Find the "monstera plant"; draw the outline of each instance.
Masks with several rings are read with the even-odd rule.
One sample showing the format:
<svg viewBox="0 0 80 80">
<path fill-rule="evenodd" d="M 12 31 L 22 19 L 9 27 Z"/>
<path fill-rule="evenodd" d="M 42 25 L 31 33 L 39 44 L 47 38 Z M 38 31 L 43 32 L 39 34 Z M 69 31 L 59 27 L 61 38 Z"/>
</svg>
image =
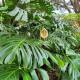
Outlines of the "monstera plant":
<svg viewBox="0 0 80 80">
<path fill-rule="evenodd" d="M 3 4 L 0 8 L 0 80 L 49 80 L 49 77 L 47 71 L 48 71 L 53 68 L 58 70 L 58 71 L 60 74 L 60 76 L 58 80 L 63 79 L 66 77 L 67 80 L 78 80 L 79 76 L 80 76 L 79 73 L 80 67 L 79 69 L 80 64 L 78 62 L 80 61 L 79 57 L 80 55 L 75 53 L 74 46 L 76 46 L 76 40 L 74 37 L 74 33 L 73 33 L 71 25 L 70 25 L 62 20 L 61 18 L 56 15 L 58 14 L 53 13 L 54 8 L 52 4 L 49 0 L 5 0 Z M 43 66 L 46 65 L 46 67 Z M 65 75 L 65 76 L 63 75 L 64 73 Z"/>
</svg>

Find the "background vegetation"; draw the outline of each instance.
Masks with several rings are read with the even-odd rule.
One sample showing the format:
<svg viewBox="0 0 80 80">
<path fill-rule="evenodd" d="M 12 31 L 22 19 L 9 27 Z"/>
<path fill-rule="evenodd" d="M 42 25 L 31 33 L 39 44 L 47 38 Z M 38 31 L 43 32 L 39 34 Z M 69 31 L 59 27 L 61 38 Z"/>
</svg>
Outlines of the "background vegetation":
<svg viewBox="0 0 80 80">
<path fill-rule="evenodd" d="M 80 25 L 79 22 L 79 14 L 60 15 L 60 14 L 55 13 L 54 11 L 56 8 L 56 7 L 51 1 L 47 0 L 5 0 L 1 6 L 0 9 L 0 80 L 52 80 L 56 79 L 54 80 L 79 80 L 80 76 L 80 56 L 79 52 L 80 44 L 79 46 L 80 40 L 79 34 L 80 36 L 80 34 L 78 30 Z M 50 79 L 51 74 L 54 77 Z M 52 71 L 51 73 L 50 75 L 50 71 Z M 49 73 L 50 76 L 48 76 Z"/>
</svg>

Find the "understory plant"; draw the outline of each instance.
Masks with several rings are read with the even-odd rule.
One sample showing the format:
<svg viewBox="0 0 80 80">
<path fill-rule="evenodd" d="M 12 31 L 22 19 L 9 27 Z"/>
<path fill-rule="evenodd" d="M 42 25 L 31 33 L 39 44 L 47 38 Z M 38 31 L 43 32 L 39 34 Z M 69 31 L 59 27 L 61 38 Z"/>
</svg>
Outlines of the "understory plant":
<svg viewBox="0 0 80 80">
<path fill-rule="evenodd" d="M 79 53 L 75 50 L 75 47 L 77 43 L 77 41 L 75 37 L 74 29 L 73 29 L 72 25 L 67 22 L 64 22 L 62 18 L 55 13 L 53 13 L 54 8 L 55 9 L 52 3 L 48 0 L 5 0 L 4 4 L 0 8 L 0 80 L 49 80 L 49 77 L 47 72 L 52 69 L 56 69 L 54 70 L 58 71 L 58 80 L 79 80 L 80 74 L 80 62 L 80 57 Z M 46 66 L 45 68 L 43 67 Z"/>
</svg>

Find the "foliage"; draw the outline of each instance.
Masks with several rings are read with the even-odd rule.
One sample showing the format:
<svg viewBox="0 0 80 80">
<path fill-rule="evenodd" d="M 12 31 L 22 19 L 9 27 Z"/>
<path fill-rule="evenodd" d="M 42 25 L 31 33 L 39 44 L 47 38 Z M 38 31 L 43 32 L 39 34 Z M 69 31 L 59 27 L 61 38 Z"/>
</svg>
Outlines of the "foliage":
<svg viewBox="0 0 80 80">
<path fill-rule="evenodd" d="M 80 14 L 79 13 L 75 14 L 76 13 L 71 13 L 69 14 L 65 16 L 64 15 L 64 19 L 75 21 L 79 21 L 80 20 L 79 16 L 80 18 Z"/>
<path fill-rule="evenodd" d="M 51 1 L 45 0 L 13 0 L 6 0 L 4 6 L 0 7 L 0 23 L 1 21 L 0 28 L 0 69 L 0 79 L 5 80 L 18 80 L 22 78 L 24 80 L 38 80 L 41 78 L 44 80 L 49 80 L 49 77 L 46 71 L 53 68 L 57 68 L 59 70 L 60 74 L 64 74 L 62 75 L 61 76 L 61 80 L 65 78 L 64 77 L 70 80 L 78 80 L 80 71 L 78 70 L 80 70 L 79 66 L 80 66 L 79 62 L 80 60 L 80 55 L 76 52 L 75 48 L 77 41 L 73 32 L 73 28 L 68 22 L 64 22 L 64 21 L 61 17 L 54 13 L 53 12 L 54 8 L 50 2 Z M 48 36 L 46 39 L 42 39 L 40 36 L 40 29 L 41 31 L 44 27 L 47 31 L 49 35 Z M 43 66 L 46 65 L 47 69 L 44 69 Z M 65 73 L 67 75 L 65 76 L 64 76 Z M 69 77 L 66 77 L 66 76 L 68 76 L 69 74 Z M 58 67 L 55 67 L 56 66 Z"/>
</svg>

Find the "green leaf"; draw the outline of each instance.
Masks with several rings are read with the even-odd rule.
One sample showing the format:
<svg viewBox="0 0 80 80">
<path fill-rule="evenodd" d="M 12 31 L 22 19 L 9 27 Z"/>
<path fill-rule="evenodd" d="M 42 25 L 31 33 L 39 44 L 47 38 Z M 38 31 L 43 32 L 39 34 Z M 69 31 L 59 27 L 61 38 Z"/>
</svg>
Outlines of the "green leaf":
<svg viewBox="0 0 80 80">
<path fill-rule="evenodd" d="M 39 80 L 35 70 L 32 70 L 31 72 L 32 80 Z"/>
<path fill-rule="evenodd" d="M 39 71 L 41 75 L 43 80 L 49 80 L 49 77 L 46 71 L 42 69 L 39 69 Z"/>
<path fill-rule="evenodd" d="M 18 53 L 18 49 L 19 49 L 19 47 L 24 43 L 25 40 L 24 39 L 20 39 L 18 38 L 16 39 L 16 37 L 15 38 L 12 38 L 13 39 L 9 38 L 8 40 L 6 40 L 6 42 L 3 40 L 4 42 L 2 42 L 2 45 L 0 45 L 0 46 L 3 46 L 3 47 L 0 48 L 0 57 L 1 57 L 2 64 L 4 62 L 5 63 L 11 64 L 14 60 L 17 54 L 20 54 L 20 52 Z M 4 46 L 3 45 L 4 45 Z"/>
<path fill-rule="evenodd" d="M 24 10 L 20 9 L 15 19 L 17 21 L 18 21 L 22 18 L 23 12 L 23 11 Z"/>
<path fill-rule="evenodd" d="M 23 14 L 22 19 L 20 20 L 25 21 L 27 22 L 28 20 L 28 15 L 27 11 L 24 11 Z"/>
<path fill-rule="evenodd" d="M 65 62 L 61 59 L 59 55 L 56 55 L 55 57 L 57 61 L 60 68 L 64 68 L 65 64 Z"/>
<path fill-rule="evenodd" d="M 34 48 L 38 57 L 38 66 L 42 66 L 43 64 L 43 57 L 42 57 L 40 52 L 39 51 L 37 47 Z"/>
<path fill-rule="evenodd" d="M 17 66 L 13 65 L 6 65 L 2 64 L 4 65 L 0 65 L 0 80 L 19 80 L 19 68 Z"/>
<path fill-rule="evenodd" d="M 30 68 L 37 69 L 35 68 L 40 67 L 44 64 L 49 64 L 48 59 L 48 55 L 47 51 L 42 48 L 41 47 L 42 43 L 40 41 L 40 45 L 39 43 L 38 45 L 36 40 L 28 39 L 30 40 L 23 38 L 25 37 L 18 37 L 14 36 L 14 37 L 6 39 L 6 43 L 5 40 L 5 38 L 3 38 L 0 42 L 1 43 L 0 48 L 0 63 L 11 64 L 14 62 L 16 63 L 15 60 L 17 60 L 19 65 L 21 65 L 25 68 L 32 69 Z"/>
<path fill-rule="evenodd" d="M 29 45 L 26 45 L 25 49 L 22 47 L 20 50 L 22 55 L 23 65 L 25 68 L 29 68 L 30 63 L 31 59 L 32 58 L 30 53 L 27 52 L 28 49 L 26 47 Z"/>
<path fill-rule="evenodd" d="M 80 56 L 80 54 L 77 53 L 77 55 L 75 51 L 69 48 L 70 49 L 66 48 L 66 54 L 69 56 Z"/>
<path fill-rule="evenodd" d="M 4 7 L 0 7 L 0 11 L 3 11 L 8 9 L 8 6 L 6 4 Z"/>
<path fill-rule="evenodd" d="M 16 6 L 15 9 L 14 8 L 11 12 L 7 13 L 11 16 L 14 16 L 18 14 L 19 10 L 18 6 L 17 8 Z"/>
<path fill-rule="evenodd" d="M 31 68 L 32 66 L 32 59 L 33 55 L 32 57 L 32 52 L 29 46 L 30 45 L 25 44 L 25 48 L 27 53 L 27 58 L 28 68 Z"/>
<path fill-rule="evenodd" d="M 58 62 L 56 58 L 55 58 L 53 54 L 52 56 L 52 54 L 48 52 L 48 54 L 50 58 L 54 63 L 58 64 Z"/>
<path fill-rule="evenodd" d="M 31 0 L 21 0 L 22 4 L 27 3 L 31 2 L 29 1 Z"/>
<path fill-rule="evenodd" d="M 24 71 L 23 74 L 23 80 L 32 80 L 30 74 L 28 72 Z"/>
<path fill-rule="evenodd" d="M 72 59 L 71 60 L 69 67 L 68 66 L 69 70 L 68 71 L 70 76 L 72 79 L 73 80 L 78 80 L 78 79 L 80 76 L 80 65 L 79 61 L 80 63 L 80 58 L 76 57 L 78 58 Z"/>
</svg>

